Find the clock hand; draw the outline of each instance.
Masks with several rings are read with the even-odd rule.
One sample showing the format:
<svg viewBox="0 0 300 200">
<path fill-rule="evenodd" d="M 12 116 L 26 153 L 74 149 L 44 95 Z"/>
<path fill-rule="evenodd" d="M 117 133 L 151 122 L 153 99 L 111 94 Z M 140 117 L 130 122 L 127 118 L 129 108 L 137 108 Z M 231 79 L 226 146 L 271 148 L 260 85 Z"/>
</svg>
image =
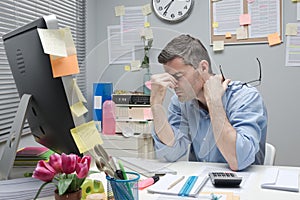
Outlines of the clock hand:
<svg viewBox="0 0 300 200">
<path fill-rule="evenodd" d="M 169 8 L 174 1 L 175 0 L 171 0 L 164 8 L 165 10 L 163 14 L 166 15 Z"/>
</svg>

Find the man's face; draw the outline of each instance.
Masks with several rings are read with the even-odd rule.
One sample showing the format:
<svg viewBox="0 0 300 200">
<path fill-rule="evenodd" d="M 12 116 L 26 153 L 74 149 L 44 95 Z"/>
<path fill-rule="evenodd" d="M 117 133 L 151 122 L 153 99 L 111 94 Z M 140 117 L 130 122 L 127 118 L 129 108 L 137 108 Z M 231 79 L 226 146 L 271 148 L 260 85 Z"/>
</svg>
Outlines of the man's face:
<svg viewBox="0 0 300 200">
<path fill-rule="evenodd" d="M 174 89 L 178 97 L 179 101 L 184 102 L 198 97 L 199 93 L 201 93 L 202 92 L 203 82 L 197 70 L 195 69 L 190 65 L 186 65 L 183 60 L 182 58 L 174 58 L 174 59 L 166 63 L 164 66 L 165 71 L 173 76 L 174 78 L 178 80 L 177 86 Z"/>
</svg>

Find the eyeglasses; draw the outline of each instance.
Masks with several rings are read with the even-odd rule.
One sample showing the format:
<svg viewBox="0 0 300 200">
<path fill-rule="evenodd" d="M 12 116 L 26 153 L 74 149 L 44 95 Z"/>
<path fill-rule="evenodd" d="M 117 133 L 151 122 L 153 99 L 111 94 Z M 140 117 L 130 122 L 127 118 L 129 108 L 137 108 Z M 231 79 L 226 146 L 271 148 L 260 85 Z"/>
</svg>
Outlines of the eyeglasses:
<svg viewBox="0 0 300 200">
<path fill-rule="evenodd" d="M 250 87 L 255 87 L 260 85 L 261 83 L 262 76 L 261 69 L 261 64 L 259 59 L 257 57 L 256 59 L 258 63 L 259 69 L 259 75 L 258 79 L 246 82 L 243 82 L 241 83 L 241 87 L 245 86 Z M 223 73 L 221 65 L 219 65 L 219 69 L 222 76 L 223 82 L 225 79 L 225 77 Z"/>
</svg>

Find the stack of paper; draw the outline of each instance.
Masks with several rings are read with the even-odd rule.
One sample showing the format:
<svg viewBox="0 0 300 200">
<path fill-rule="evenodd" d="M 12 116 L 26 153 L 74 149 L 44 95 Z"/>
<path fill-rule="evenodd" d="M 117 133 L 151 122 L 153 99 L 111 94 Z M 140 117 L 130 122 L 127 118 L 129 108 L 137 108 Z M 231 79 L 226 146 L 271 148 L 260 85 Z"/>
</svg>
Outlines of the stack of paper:
<svg viewBox="0 0 300 200">
<path fill-rule="evenodd" d="M 2 181 L 0 181 L 0 199 L 4 199 L 23 200 L 31 200 L 34 198 L 40 187 L 44 182 L 30 177 L 28 178 L 21 178 Z M 52 196 L 54 193 L 55 188 L 54 184 L 47 184 L 42 190 L 39 196 L 40 197 Z"/>
<path fill-rule="evenodd" d="M 26 147 L 17 151 L 16 156 L 14 163 L 14 167 L 19 167 L 36 166 L 36 165 L 39 160 L 48 160 L 51 154 L 55 153 L 54 152 L 45 147 Z"/>
</svg>

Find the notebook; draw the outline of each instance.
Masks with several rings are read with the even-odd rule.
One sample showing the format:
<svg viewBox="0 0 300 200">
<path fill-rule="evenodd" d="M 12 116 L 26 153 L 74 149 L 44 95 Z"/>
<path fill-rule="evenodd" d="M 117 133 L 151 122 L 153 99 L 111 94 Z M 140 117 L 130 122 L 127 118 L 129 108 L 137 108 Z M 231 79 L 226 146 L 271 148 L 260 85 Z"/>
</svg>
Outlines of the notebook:
<svg viewBox="0 0 300 200">
<path fill-rule="evenodd" d="M 204 175 L 186 176 L 182 179 L 181 179 L 183 176 L 179 175 L 167 174 L 160 178 L 160 180 L 153 185 L 149 187 L 148 187 L 147 191 L 151 193 L 156 193 L 169 195 L 186 196 L 193 197 L 197 197 L 199 193 L 202 188 L 206 183 L 208 179 L 208 175 Z M 173 187 L 169 187 L 173 185 Z"/>
<path fill-rule="evenodd" d="M 295 192 L 299 192 L 299 180 L 298 182 L 299 175 L 299 171 L 293 170 L 286 170 L 275 168 L 270 168 L 272 169 L 267 169 L 267 170 L 264 177 L 262 182 L 261 185 L 262 188 L 271 189 L 282 190 Z"/>
</svg>

